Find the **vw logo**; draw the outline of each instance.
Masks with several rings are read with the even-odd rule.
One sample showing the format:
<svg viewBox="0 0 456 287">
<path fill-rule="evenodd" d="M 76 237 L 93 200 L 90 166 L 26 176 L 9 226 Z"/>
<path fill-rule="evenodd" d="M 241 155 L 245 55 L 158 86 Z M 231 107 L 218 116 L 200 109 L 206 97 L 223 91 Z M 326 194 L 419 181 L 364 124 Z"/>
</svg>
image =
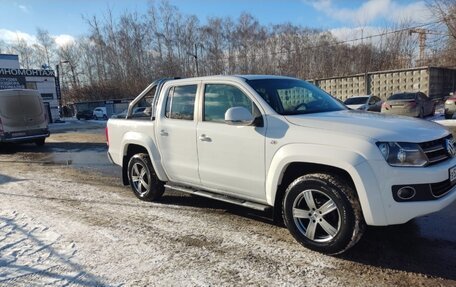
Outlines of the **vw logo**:
<svg viewBox="0 0 456 287">
<path fill-rule="evenodd" d="M 450 156 L 454 157 L 456 154 L 456 149 L 454 145 L 454 140 L 452 139 L 446 139 L 445 142 L 445 146 L 447 151 Z"/>
</svg>

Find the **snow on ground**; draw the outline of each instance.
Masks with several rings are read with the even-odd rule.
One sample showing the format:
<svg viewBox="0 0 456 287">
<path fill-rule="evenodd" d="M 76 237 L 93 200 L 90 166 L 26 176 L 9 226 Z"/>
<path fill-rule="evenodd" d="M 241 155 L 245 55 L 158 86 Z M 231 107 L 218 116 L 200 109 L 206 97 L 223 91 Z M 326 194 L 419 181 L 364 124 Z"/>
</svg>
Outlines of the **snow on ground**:
<svg viewBox="0 0 456 287">
<path fill-rule="evenodd" d="M 72 242 L 67 242 L 61 241 L 61 235 L 51 230 L 46 226 L 39 223 L 36 219 L 28 217 L 15 211 L 2 211 L 0 213 L 0 242 L 1 246 L 0 251 L 0 284 L 7 282 L 9 285 L 33 285 L 37 283 L 55 286 L 63 286 L 69 282 L 85 285 L 87 274 L 83 272 L 79 266 L 71 261 L 77 250 L 76 245 Z"/>
</svg>

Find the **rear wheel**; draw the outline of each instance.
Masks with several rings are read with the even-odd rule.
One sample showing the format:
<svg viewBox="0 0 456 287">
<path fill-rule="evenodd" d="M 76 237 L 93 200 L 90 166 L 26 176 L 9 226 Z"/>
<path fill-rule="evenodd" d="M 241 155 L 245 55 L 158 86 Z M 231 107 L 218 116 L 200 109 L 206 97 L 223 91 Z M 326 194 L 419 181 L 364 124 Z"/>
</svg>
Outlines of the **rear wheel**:
<svg viewBox="0 0 456 287">
<path fill-rule="evenodd" d="M 452 119 L 453 115 L 454 114 L 445 114 L 445 119 Z"/>
<path fill-rule="evenodd" d="M 155 201 L 160 199 L 165 189 L 164 186 L 164 182 L 160 181 L 155 173 L 149 157 L 147 154 L 140 153 L 135 155 L 129 160 L 128 167 L 128 175 L 130 184 L 133 191 L 136 196 L 140 199 L 146 201 Z"/>
<path fill-rule="evenodd" d="M 38 146 L 44 146 L 45 142 L 45 138 L 41 138 L 36 140 L 35 139 L 35 144 Z"/>
<path fill-rule="evenodd" d="M 308 248 L 323 253 L 333 255 L 342 253 L 357 243 L 364 231 L 365 227 L 365 223 L 361 211 L 361 207 L 353 189 L 342 179 L 330 174 L 309 174 L 300 177 L 290 184 L 286 191 L 283 201 L 283 217 L 286 225 L 290 232 L 300 244 Z"/>
</svg>

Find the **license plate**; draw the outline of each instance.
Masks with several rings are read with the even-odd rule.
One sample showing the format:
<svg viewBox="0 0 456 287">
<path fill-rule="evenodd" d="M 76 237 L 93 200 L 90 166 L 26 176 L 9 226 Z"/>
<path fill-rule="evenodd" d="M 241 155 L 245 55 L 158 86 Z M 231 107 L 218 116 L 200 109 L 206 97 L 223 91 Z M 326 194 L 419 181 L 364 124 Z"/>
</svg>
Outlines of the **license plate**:
<svg viewBox="0 0 456 287">
<path fill-rule="evenodd" d="M 453 183 L 456 179 L 456 166 L 449 169 L 449 178 L 451 183 Z"/>
</svg>

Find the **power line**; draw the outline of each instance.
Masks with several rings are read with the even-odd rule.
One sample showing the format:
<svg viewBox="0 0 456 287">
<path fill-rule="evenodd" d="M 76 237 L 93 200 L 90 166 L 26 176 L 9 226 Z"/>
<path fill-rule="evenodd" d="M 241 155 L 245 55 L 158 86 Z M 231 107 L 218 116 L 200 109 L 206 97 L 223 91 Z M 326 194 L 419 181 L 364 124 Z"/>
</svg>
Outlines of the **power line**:
<svg viewBox="0 0 456 287">
<path fill-rule="evenodd" d="M 444 21 L 440 20 L 418 25 L 384 32 L 378 34 L 370 35 L 352 39 L 339 41 L 328 43 L 316 45 L 303 46 L 300 50 L 309 50 L 321 48 L 326 47 L 330 47 L 337 46 L 343 44 L 360 41 L 375 38 L 403 32 L 407 32 L 413 29 L 417 29 L 435 24 L 441 23 Z M 271 52 L 270 55 L 275 55 L 293 53 L 298 52 L 297 48 L 284 51 L 279 51 Z M 229 59 L 233 55 L 224 55 L 221 59 Z M 430 34 L 441 35 L 445 36 L 445 35 L 432 32 L 428 33 Z M 447 36 L 451 35 L 446 35 Z"/>
<path fill-rule="evenodd" d="M 387 31 L 382 33 L 371 35 L 353 39 L 333 42 L 335 43 L 324 44 L 309 46 L 304 47 L 304 49 L 314 49 L 318 48 L 327 47 L 337 46 L 341 44 L 344 44 L 363 40 L 370 39 L 378 37 L 382 37 L 387 35 L 399 33 L 408 31 L 412 29 L 416 29 L 443 22 L 440 20 L 423 24 L 415 26 L 403 28 L 391 31 Z M 294 52 L 298 51 L 295 48 L 294 50 L 284 51 L 273 52 L 272 55 L 278 54 L 282 54 L 287 53 Z"/>
</svg>

